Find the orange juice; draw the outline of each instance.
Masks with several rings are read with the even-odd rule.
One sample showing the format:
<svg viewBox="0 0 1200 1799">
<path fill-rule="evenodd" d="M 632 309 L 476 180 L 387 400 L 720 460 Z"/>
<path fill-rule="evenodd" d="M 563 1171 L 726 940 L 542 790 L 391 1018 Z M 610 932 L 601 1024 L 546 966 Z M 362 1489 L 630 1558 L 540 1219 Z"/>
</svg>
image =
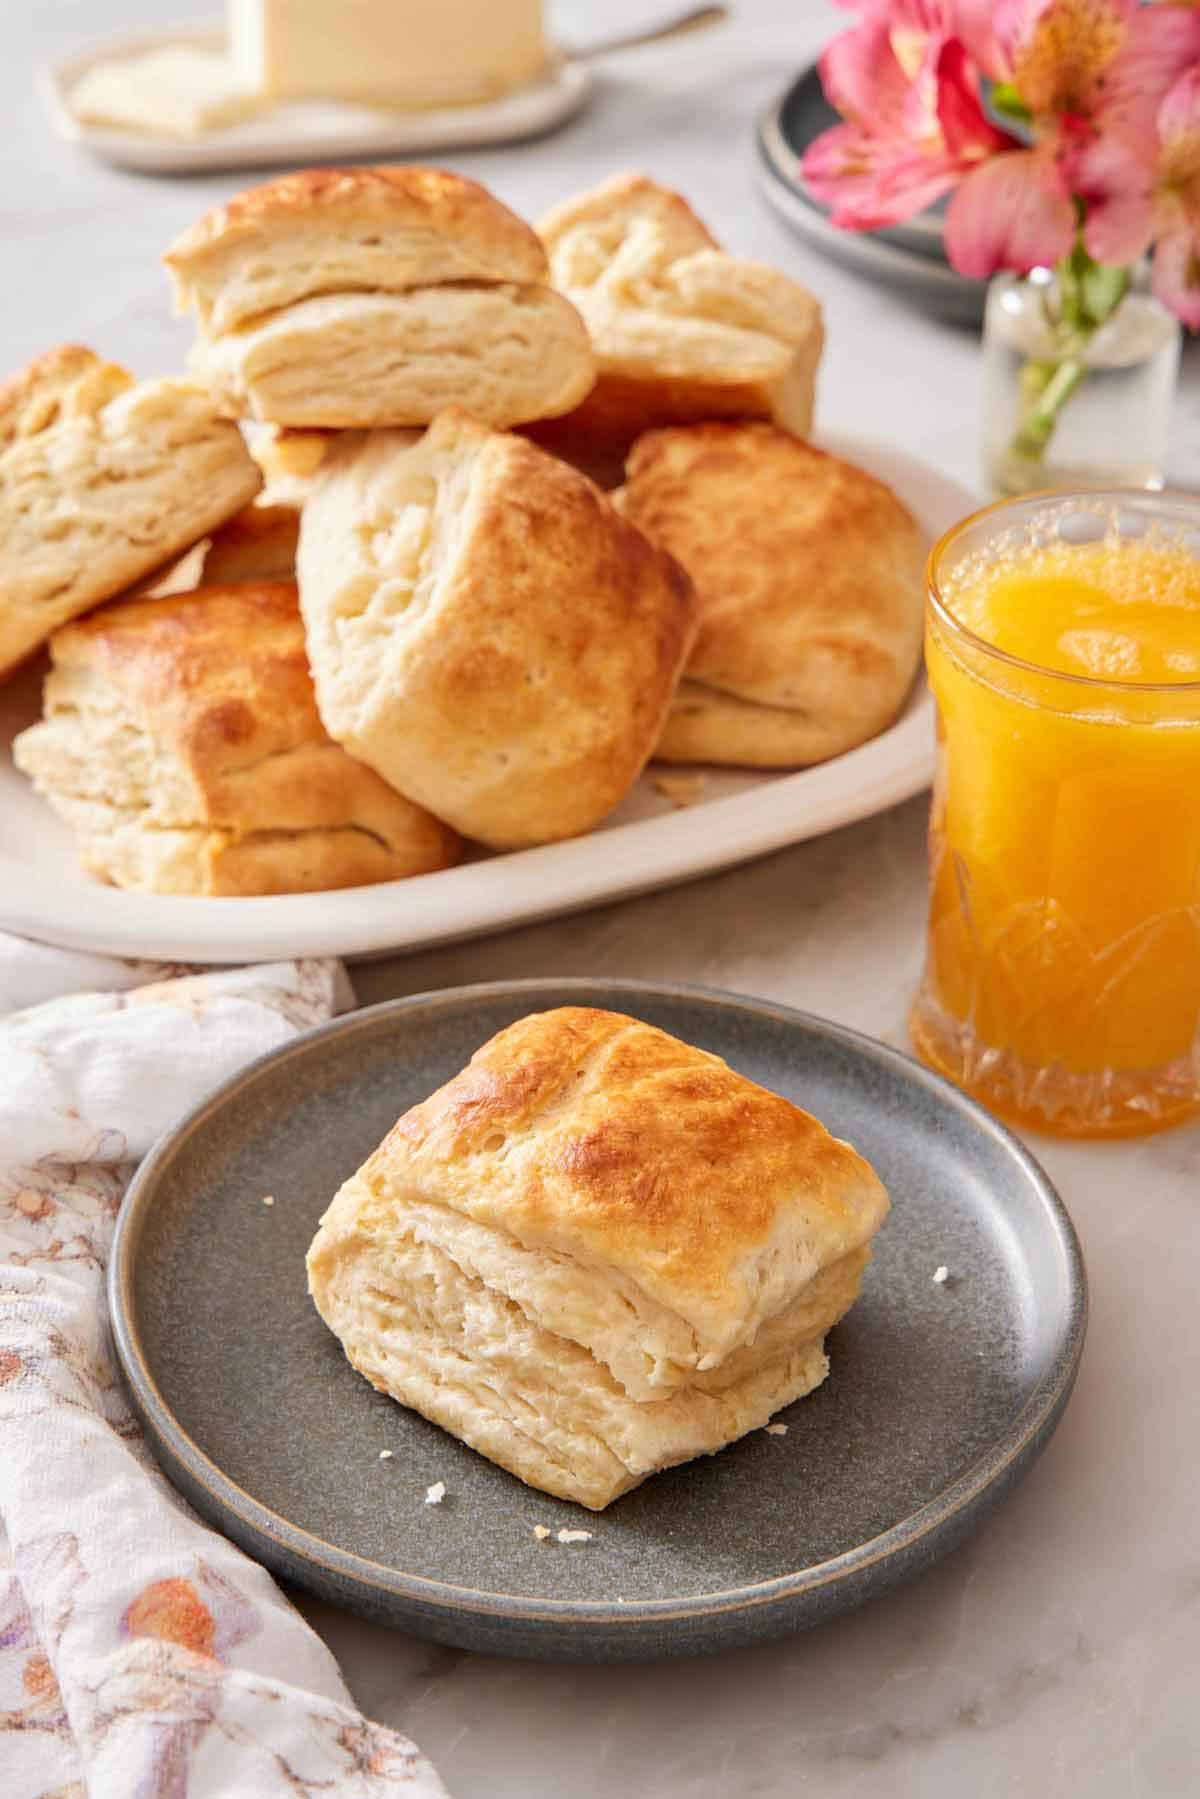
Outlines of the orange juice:
<svg viewBox="0 0 1200 1799">
<path fill-rule="evenodd" d="M 1200 529 L 1200 505 L 1146 496 L 1113 496 L 1068 502 L 1045 497 L 990 509 L 950 535 L 933 554 L 926 662 L 939 713 L 939 765 L 932 813 L 930 930 L 926 976 L 911 1019 L 918 1052 L 998 1110 L 1027 1123 L 1073 1135 L 1149 1131 L 1200 1109 L 1200 559 L 1186 532 Z"/>
</svg>

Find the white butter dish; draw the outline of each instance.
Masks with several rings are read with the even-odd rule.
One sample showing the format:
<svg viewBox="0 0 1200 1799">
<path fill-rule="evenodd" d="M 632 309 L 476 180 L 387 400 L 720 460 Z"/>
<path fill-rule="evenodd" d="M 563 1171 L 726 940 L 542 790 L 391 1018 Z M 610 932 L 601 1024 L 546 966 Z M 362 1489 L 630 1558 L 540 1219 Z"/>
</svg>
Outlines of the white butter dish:
<svg viewBox="0 0 1200 1799">
<path fill-rule="evenodd" d="M 589 95 L 593 78 L 582 62 L 562 57 L 552 62 L 541 80 L 492 101 L 423 110 L 403 110 L 330 101 L 290 101 L 192 138 L 172 137 L 87 123 L 75 110 L 71 97 L 80 79 L 103 64 L 182 47 L 220 54 L 226 50 L 225 33 L 217 27 L 125 35 L 81 50 L 38 72 L 39 90 L 56 133 L 109 164 L 145 173 L 173 175 L 368 156 L 400 157 L 447 149 L 513 142 L 550 131 L 575 115 Z"/>
</svg>

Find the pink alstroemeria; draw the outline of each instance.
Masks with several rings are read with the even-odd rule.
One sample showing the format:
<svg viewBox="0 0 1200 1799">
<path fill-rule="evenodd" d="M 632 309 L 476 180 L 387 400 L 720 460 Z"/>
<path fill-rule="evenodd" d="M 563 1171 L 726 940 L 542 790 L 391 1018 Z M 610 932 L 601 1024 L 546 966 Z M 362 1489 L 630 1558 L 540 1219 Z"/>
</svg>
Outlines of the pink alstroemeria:
<svg viewBox="0 0 1200 1799">
<path fill-rule="evenodd" d="M 1092 133 L 1115 132 L 1137 143 L 1153 139 L 1155 115 L 1168 89 L 1200 53 L 1200 15 L 1189 6 L 1173 4 L 1141 5 L 1138 0 L 999 0 L 992 10 L 991 31 L 994 53 L 980 57 L 985 73 L 1012 86 L 1032 115 L 1040 139 L 1065 127 L 1076 148 Z M 1073 145 L 1060 146 L 1068 154 Z"/>
<path fill-rule="evenodd" d="M 1154 242 L 1153 287 L 1158 299 L 1193 330 L 1200 330 L 1200 63 L 1196 63 L 1175 82 L 1158 108 L 1156 150 L 1149 158 L 1119 139 L 1097 140 L 1081 161 L 1079 181 L 1088 203 L 1084 246 L 1096 260 L 1120 264 L 1132 262 Z"/>
<path fill-rule="evenodd" d="M 844 229 L 866 230 L 913 216 L 955 185 L 964 173 L 1015 142 L 986 118 L 980 98 L 977 73 L 952 35 L 955 8 L 946 0 L 874 0 L 859 26 L 833 40 L 821 60 L 821 77 L 827 97 L 847 121 L 816 138 L 803 160 L 802 172 L 812 194 L 830 208 L 833 222 Z"/>
</svg>

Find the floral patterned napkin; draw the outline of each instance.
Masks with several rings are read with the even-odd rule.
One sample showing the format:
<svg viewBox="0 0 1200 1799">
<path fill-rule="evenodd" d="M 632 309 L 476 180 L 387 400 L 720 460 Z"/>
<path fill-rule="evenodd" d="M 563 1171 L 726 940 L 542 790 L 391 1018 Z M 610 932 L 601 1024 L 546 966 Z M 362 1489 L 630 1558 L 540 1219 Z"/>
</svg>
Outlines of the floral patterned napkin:
<svg viewBox="0 0 1200 1799">
<path fill-rule="evenodd" d="M 199 974 L 55 951 L 0 935 L 0 1789 L 5 1799 L 325 1799 L 446 1799 L 442 1782 L 412 1743 L 357 1713 L 330 1654 L 259 1567 L 201 1522 L 156 1470 L 124 1399 L 108 1336 L 103 1272 L 119 1201 L 138 1161 L 165 1127 L 244 1062 L 354 1003 L 346 976 L 333 962 L 298 962 Z"/>
</svg>

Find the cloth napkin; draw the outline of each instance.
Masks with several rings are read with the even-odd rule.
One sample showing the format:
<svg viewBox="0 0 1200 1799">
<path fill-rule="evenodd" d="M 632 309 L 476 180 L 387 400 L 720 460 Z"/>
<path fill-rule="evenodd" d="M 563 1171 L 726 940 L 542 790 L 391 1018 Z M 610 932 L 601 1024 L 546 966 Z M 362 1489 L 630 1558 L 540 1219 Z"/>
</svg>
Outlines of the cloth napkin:
<svg viewBox="0 0 1200 1799">
<path fill-rule="evenodd" d="M 337 963 L 305 961 L 200 974 L 57 951 L 0 935 L 0 1793 L 8 1799 L 337 1799 L 446 1799 L 440 1779 L 410 1740 L 359 1715 L 329 1652 L 259 1567 L 201 1522 L 156 1470 L 124 1398 L 108 1335 L 103 1276 L 116 1210 L 136 1165 L 159 1133 L 238 1066 L 354 1004 L 348 981 Z"/>
</svg>

